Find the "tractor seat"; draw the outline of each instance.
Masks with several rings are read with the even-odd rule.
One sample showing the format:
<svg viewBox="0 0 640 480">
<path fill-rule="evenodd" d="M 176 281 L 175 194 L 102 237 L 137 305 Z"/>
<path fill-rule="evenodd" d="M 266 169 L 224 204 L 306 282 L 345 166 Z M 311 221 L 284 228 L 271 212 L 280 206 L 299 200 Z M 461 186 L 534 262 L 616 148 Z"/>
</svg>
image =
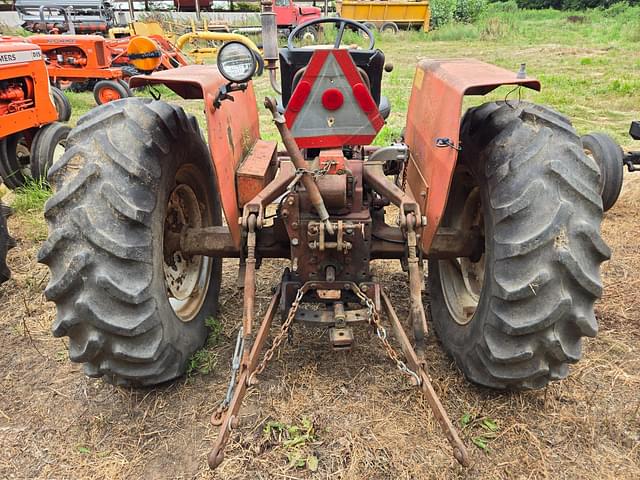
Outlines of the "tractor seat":
<svg viewBox="0 0 640 480">
<path fill-rule="evenodd" d="M 367 78 L 367 83 L 374 101 L 378 106 L 381 116 L 386 119 L 391 111 L 389 99 L 381 95 L 381 83 L 385 58 L 384 53 L 380 50 L 350 50 L 349 52 L 356 66 L 363 76 Z M 298 81 L 302 76 L 301 70 L 307 67 L 315 50 L 311 49 L 301 49 L 291 50 L 284 48 L 279 51 L 281 69 L 282 103 L 283 110 L 285 109 Z"/>
</svg>

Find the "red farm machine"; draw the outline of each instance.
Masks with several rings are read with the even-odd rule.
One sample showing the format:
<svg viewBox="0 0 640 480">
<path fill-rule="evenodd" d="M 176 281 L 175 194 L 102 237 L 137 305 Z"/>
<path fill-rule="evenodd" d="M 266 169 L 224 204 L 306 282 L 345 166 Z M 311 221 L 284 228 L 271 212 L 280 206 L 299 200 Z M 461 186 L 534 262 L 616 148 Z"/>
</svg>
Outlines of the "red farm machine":
<svg viewBox="0 0 640 480">
<path fill-rule="evenodd" d="M 327 329 L 330 345 L 340 350 L 352 347 L 355 327 L 368 325 L 401 373 L 422 391 L 460 464 L 469 465 L 469 455 L 431 385 L 424 343 L 430 318 L 441 343 L 471 382 L 498 389 L 535 389 L 565 377 L 581 356 L 581 338 L 598 332 L 593 303 L 601 296 L 600 264 L 611 255 L 600 234 L 602 211 L 597 164 L 586 154 L 568 118 L 546 107 L 522 101 L 488 102 L 460 114 L 465 95 L 483 95 L 504 84 L 539 89 L 538 80 L 475 60 L 421 60 L 416 67 L 403 140 L 384 147 L 371 146 L 390 109 L 381 87 L 386 58 L 367 26 L 351 20 L 329 17 L 304 24 L 338 32 L 331 48 L 296 47 L 292 30 L 287 46 L 278 51 L 273 6 L 263 1 L 262 23 L 265 67 L 282 100 L 264 99 L 285 147 L 260 137 L 258 106 L 252 81 L 258 62 L 249 47 L 229 42 L 220 49 L 216 66 L 194 65 L 131 78 L 131 86 L 163 84 L 185 99 L 203 99 L 209 142 L 205 144 L 195 118 L 165 101 L 135 98 L 108 103 L 86 114 L 70 134 L 68 152 L 48 173 L 55 192 L 45 207 L 50 234 L 38 257 L 51 268 L 51 279 L 44 294 L 58 306 L 53 335 L 69 337 L 69 359 L 83 363 L 85 374 L 122 385 L 155 385 L 183 375 L 189 358 L 206 340 L 205 318 L 216 313 L 223 257 L 239 258 L 243 300 L 228 394 L 211 419 L 220 429 L 208 462 L 213 469 L 222 462 L 228 436 L 239 427 L 241 401 L 296 323 Z M 399 261 L 407 275 L 408 319 L 401 320 L 371 267 L 372 260 Z M 256 279 L 262 259 L 281 258 L 289 261 L 260 322 L 256 322 Z M 345 29 L 361 31 L 369 44 L 360 50 L 341 45 Z M 274 318 L 279 314 L 282 323 L 269 343 Z M 429 288 L 430 310 L 424 308 L 422 293 Z"/>
<path fill-rule="evenodd" d="M 322 14 L 322 10 L 316 6 L 302 5 L 296 3 L 292 0 L 275 0 L 273 3 L 273 12 L 275 16 L 278 34 L 288 35 L 292 30 L 304 23 L 321 18 Z M 215 2 L 211 0 L 174 0 L 174 6 L 178 11 L 191 12 L 196 12 L 198 18 L 200 10 L 213 10 Z M 310 39 L 315 40 L 318 33 L 318 28 L 310 28 L 299 31 L 300 35 Z M 260 30 L 260 27 L 239 27 L 232 29 L 239 33 L 252 33 Z"/>
</svg>

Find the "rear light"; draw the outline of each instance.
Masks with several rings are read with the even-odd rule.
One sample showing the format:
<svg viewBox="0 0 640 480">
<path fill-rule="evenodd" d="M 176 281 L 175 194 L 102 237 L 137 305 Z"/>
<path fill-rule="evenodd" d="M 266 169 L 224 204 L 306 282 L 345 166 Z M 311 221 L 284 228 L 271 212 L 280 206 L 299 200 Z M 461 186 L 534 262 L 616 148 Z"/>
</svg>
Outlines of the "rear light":
<svg viewBox="0 0 640 480">
<path fill-rule="evenodd" d="M 311 84 L 306 81 L 301 81 L 297 86 L 294 91 L 294 92 L 289 101 L 288 107 L 291 111 L 295 112 L 299 112 L 302 108 L 311 90 Z"/>
<path fill-rule="evenodd" d="M 353 86 L 353 92 L 356 99 L 360 105 L 363 111 L 368 114 L 376 110 L 376 106 L 367 88 L 364 84 L 358 83 Z"/>
<path fill-rule="evenodd" d="M 323 105 L 325 109 L 332 111 L 339 109 L 343 105 L 344 101 L 343 95 L 339 89 L 334 88 L 330 88 L 325 91 L 322 96 L 321 100 Z"/>
</svg>

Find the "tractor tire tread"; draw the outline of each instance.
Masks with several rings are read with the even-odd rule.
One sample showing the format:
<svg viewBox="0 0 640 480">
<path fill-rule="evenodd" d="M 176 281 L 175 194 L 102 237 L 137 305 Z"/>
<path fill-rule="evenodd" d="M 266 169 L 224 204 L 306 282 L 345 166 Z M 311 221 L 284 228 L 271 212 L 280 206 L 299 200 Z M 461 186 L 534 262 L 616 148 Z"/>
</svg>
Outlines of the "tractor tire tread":
<svg viewBox="0 0 640 480">
<path fill-rule="evenodd" d="M 196 123 L 180 108 L 147 99 L 131 98 L 107 103 L 87 113 L 68 137 L 68 148 L 62 159 L 49 170 L 49 181 L 55 192 L 44 207 L 50 234 L 39 253 L 39 261 L 50 267 L 51 278 L 44 295 L 57 304 L 57 317 L 51 329 L 55 337 L 68 336 L 70 360 L 85 363 L 84 372 L 91 377 L 100 377 L 119 385 L 151 385 L 170 380 L 184 373 L 187 360 L 185 350 L 175 346 L 177 333 L 163 324 L 157 300 L 152 293 L 154 280 L 151 262 L 152 236 L 150 217 L 154 210 L 159 175 L 158 152 L 168 152 L 167 147 L 177 138 L 202 138 Z M 194 149 L 208 157 L 207 145 L 196 142 Z M 149 126 L 150 131 L 141 129 L 139 125 Z"/>
<path fill-rule="evenodd" d="M 453 319 L 440 320 L 434 316 L 436 329 L 445 347 L 469 379 L 478 384 L 500 389 L 527 389 L 544 387 L 549 381 L 564 378 L 568 373 L 568 364 L 577 362 L 581 356 L 581 337 L 596 335 L 597 323 L 593 311 L 594 303 L 601 295 L 600 263 L 611 255 L 600 234 L 602 203 L 595 189 L 597 177 L 592 160 L 581 151 L 579 138 L 566 117 L 546 107 L 521 102 L 515 106 L 505 102 L 492 102 L 469 110 L 465 116 L 461 132 L 462 144 L 472 150 L 467 164 L 475 162 L 480 182 L 485 182 L 492 213 L 490 217 L 494 255 L 491 275 L 485 275 L 483 296 L 489 295 L 484 304 L 482 298 L 475 315 L 483 315 L 484 323 L 477 338 L 465 343 L 447 341 Z M 460 161 L 465 164 L 464 149 Z"/>
</svg>

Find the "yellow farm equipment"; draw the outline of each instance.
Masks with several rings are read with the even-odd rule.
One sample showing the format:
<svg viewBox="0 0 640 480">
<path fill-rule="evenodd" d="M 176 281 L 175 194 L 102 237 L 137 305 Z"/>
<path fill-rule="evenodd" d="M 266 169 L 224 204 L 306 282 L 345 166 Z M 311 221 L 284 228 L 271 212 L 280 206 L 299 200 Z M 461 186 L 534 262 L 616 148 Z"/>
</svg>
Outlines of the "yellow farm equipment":
<svg viewBox="0 0 640 480">
<path fill-rule="evenodd" d="M 203 64 L 207 58 L 215 58 L 218 50 L 221 45 L 227 42 L 238 42 L 245 45 L 259 55 L 261 55 L 260 50 L 252 40 L 245 36 L 240 34 L 217 31 L 192 31 L 184 34 L 179 37 L 176 42 L 176 47 L 180 50 L 187 52 L 196 64 Z M 185 49 L 188 43 L 197 45 L 191 49 Z M 198 42 L 206 42 L 208 46 L 198 46 Z"/>
<path fill-rule="evenodd" d="M 188 55 L 197 64 L 203 64 L 208 59 L 215 59 L 219 48 L 226 42 L 240 42 L 259 54 L 260 50 L 252 40 L 243 35 L 231 32 L 229 26 L 221 23 L 211 23 L 205 20 L 202 24 L 198 24 L 192 20 L 189 24 L 163 20 L 162 22 L 156 21 L 133 21 L 126 27 L 117 29 L 113 28 L 109 32 L 110 38 L 138 35 L 150 36 L 155 35 L 165 38 L 180 51 Z"/>
<path fill-rule="evenodd" d="M 411 1 L 403 0 L 336 0 L 336 7 L 339 17 L 355 20 L 363 23 L 371 29 L 375 29 L 385 33 L 395 33 L 402 27 L 409 28 L 421 26 L 424 31 L 429 31 L 430 9 L 428 0 Z"/>
</svg>

